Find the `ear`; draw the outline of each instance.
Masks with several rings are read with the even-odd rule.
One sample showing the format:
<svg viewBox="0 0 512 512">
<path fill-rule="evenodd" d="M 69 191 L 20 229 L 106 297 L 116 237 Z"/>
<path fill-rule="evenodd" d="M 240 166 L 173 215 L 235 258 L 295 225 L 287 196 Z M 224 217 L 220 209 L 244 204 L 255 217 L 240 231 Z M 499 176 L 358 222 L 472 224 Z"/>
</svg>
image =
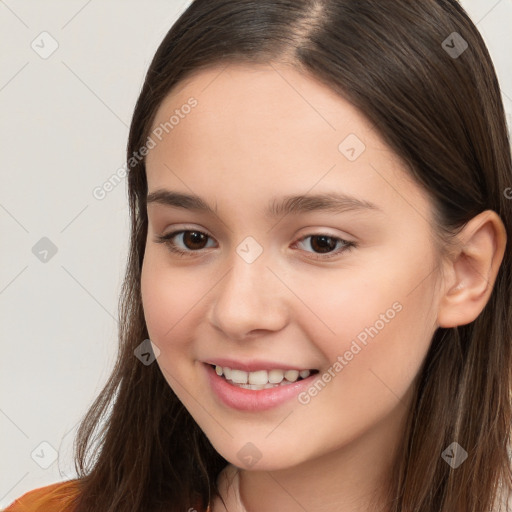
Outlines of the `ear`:
<svg viewBox="0 0 512 512">
<path fill-rule="evenodd" d="M 502 221 L 498 214 L 492 210 L 486 210 L 469 221 L 458 235 L 460 245 L 453 255 L 445 273 L 444 294 L 440 299 L 437 322 L 440 327 L 448 328 L 467 324 L 475 320 L 484 308 L 491 294 L 497 274 L 503 258 L 507 239 L 506 231 Z"/>
</svg>

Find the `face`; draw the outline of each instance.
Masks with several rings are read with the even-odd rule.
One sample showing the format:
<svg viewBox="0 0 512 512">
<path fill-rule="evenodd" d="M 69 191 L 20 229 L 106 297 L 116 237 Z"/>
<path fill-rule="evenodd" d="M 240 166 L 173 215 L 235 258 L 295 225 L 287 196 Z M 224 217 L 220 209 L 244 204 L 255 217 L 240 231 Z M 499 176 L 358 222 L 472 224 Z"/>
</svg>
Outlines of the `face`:
<svg viewBox="0 0 512 512">
<path fill-rule="evenodd" d="M 437 256 L 430 233 L 431 205 L 425 192 L 410 180 L 402 164 L 359 111 L 320 82 L 284 65 L 233 65 L 204 69 L 180 84 L 159 107 L 150 135 L 153 141 L 146 159 L 148 190 L 155 200 L 148 201 L 148 233 L 141 279 L 143 307 L 150 338 L 160 351 L 157 361 L 167 381 L 219 453 L 238 467 L 277 470 L 338 453 L 365 440 L 388 445 L 399 435 L 397 429 L 409 403 L 411 389 L 437 326 L 438 286 Z M 301 381 L 266 390 L 242 390 L 217 375 L 208 362 L 240 369 L 254 369 L 259 379 L 265 369 L 317 370 Z M 285 201 L 288 196 L 321 196 L 349 196 L 354 200 L 328 206 L 324 199 Z M 193 207 L 193 203 L 180 201 L 166 192 L 199 196 L 213 211 Z M 164 243 L 158 237 L 175 234 Z"/>
</svg>

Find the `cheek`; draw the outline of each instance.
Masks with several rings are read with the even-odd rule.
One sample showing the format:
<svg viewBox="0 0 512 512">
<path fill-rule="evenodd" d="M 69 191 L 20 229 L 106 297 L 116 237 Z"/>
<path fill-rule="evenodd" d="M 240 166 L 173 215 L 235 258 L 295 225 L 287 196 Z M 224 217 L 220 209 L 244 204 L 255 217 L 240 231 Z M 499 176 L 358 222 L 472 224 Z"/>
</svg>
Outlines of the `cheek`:
<svg viewBox="0 0 512 512">
<path fill-rule="evenodd" d="M 378 402 L 383 410 L 404 399 L 420 370 L 436 328 L 426 318 L 425 308 L 429 306 L 420 293 L 407 295 L 397 290 L 383 304 L 380 308 L 373 305 L 367 314 L 367 320 L 361 325 L 354 325 L 353 332 L 358 332 L 344 342 L 343 353 L 346 364 L 343 369 L 344 381 L 338 382 L 343 388 L 342 395 L 348 391 L 353 395 L 353 404 Z M 393 299 L 397 299 L 391 308 L 385 309 Z"/>
<path fill-rule="evenodd" d="M 325 276 L 319 272 L 318 279 L 297 276 L 295 290 L 304 303 L 313 306 L 301 320 L 302 327 L 323 353 L 334 374 L 344 374 L 331 389 L 337 393 L 355 393 L 362 400 L 374 396 L 394 395 L 403 396 L 416 376 L 426 354 L 435 330 L 434 276 L 425 279 L 426 267 L 425 255 L 418 259 L 414 254 L 387 254 L 382 250 L 377 259 L 358 268 L 344 269 L 342 274 Z"/>
<path fill-rule="evenodd" d="M 141 275 L 141 294 L 145 320 L 149 337 L 154 344 L 159 348 L 160 353 L 156 361 L 169 385 L 180 399 L 186 403 L 188 394 L 183 387 L 183 383 L 188 382 L 193 371 L 193 357 L 190 351 L 192 346 L 189 342 L 194 333 L 190 326 L 195 322 L 194 315 L 198 315 L 200 295 L 200 288 L 197 284 L 195 276 L 194 282 L 189 282 L 188 273 L 172 267 L 165 261 L 165 255 L 157 254 L 155 250 L 148 250 L 145 254 Z"/>
<path fill-rule="evenodd" d="M 193 305 L 198 303 L 201 289 L 195 278 L 192 283 L 190 273 L 182 272 L 165 263 L 165 259 L 154 250 L 148 250 L 145 255 L 141 275 L 141 292 L 144 315 L 150 338 L 164 352 L 171 350 L 174 344 L 174 340 L 183 340 L 187 337 L 184 333 L 187 322 L 194 314 Z"/>
<path fill-rule="evenodd" d="M 330 361 L 334 354 L 340 354 L 349 347 L 350 341 L 358 336 L 364 341 L 366 327 L 371 326 L 377 322 L 381 323 L 380 315 L 385 314 L 390 319 L 395 318 L 397 306 L 393 306 L 401 296 L 396 282 L 389 278 L 389 271 L 384 279 L 381 266 L 361 265 L 326 272 L 324 268 L 306 273 L 298 273 L 293 276 L 293 292 L 299 299 L 294 315 L 295 320 L 307 331 L 311 340 L 325 340 L 318 346 Z"/>
</svg>

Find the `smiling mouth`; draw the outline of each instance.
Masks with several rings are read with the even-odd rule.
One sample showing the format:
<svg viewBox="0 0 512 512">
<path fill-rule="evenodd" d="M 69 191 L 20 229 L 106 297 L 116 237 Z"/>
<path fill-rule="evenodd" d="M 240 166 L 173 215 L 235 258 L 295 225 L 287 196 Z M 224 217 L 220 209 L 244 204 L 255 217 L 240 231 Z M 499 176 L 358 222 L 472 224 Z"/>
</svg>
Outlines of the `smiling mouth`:
<svg viewBox="0 0 512 512">
<path fill-rule="evenodd" d="M 318 369 L 304 370 L 283 370 L 279 369 L 265 370 L 260 370 L 252 372 L 248 372 L 227 367 L 223 367 L 211 364 L 209 366 L 214 369 L 217 375 L 236 387 L 240 387 L 255 390 L 266 389 L 289 385 L 296 382 L 303 380 L 314 374 L 319 373 Z"/>
</svg>

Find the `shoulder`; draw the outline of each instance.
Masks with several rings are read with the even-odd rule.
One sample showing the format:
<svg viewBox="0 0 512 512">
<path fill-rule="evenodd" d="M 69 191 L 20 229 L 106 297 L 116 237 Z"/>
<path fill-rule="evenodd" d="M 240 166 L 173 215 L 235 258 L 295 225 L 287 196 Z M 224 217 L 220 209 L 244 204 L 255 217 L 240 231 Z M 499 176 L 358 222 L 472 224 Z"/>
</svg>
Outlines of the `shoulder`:
<svg viewBox="0 0 512 512">
<path fill-rule="evenodd" d="M 1 512 L 73 512 L 73 503 L 79 492 L 79 482 L 77 479 L 64 482 L 60 482 L 32 490 L 27 492 L 18 498 L 5 509 Z"/>
</svg>

